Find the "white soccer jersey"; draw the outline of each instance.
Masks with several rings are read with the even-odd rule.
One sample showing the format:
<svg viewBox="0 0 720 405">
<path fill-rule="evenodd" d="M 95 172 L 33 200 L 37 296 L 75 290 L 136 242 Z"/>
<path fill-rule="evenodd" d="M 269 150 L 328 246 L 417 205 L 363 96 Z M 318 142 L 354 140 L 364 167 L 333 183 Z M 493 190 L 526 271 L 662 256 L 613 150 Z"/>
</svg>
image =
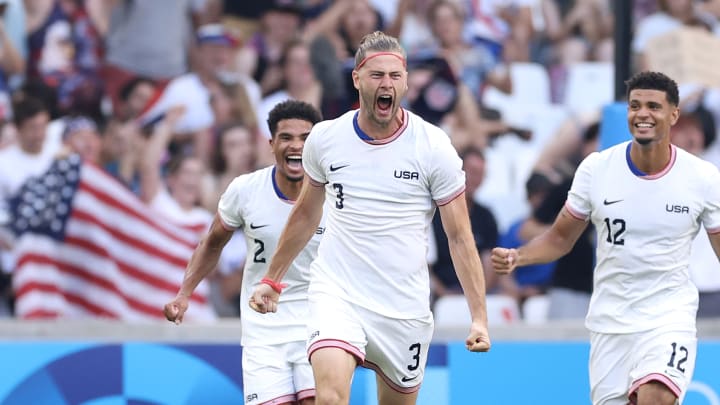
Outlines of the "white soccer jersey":
<svg viewBox="0 0 720 405">
<path fill-rule="evenodd" d="M 280 302 L 276 313 L 259 314 L 246 306 L 254 290 L 266 272 L 276 248 L 279 237 L 286 223 L 294 203 L 284 197 L 274 181 L 274 167 L 269 167 L 235 178 L 221 197 L 218 208 L 219 216 L 226 227 L 233 229 L 242 228 L 247 244 L 247 257 L 243 274 L 241 301 L 242 344 L 246 346 L 276 344 L 306 340 L 307 302 L 307 292 L 310 264 L 317 255 L 317 249 L 324 230 L 323 221 L 310 241 L 295 259 L 282 281 L 288 285 L 280 296 Z"/>
<path fill-rule="evenodd" d="M 692 242 L 702 223 L 710 233 L 720 232 L 720 173 L 717 167 L 671 145 L 671 161 L 664 170 L 654 175 L 645 175 L 632 164 L 629 155 L 631 142 L 626 142 L 599 153 L 593 153 L 582 162 L 576 172 L 566 205 L 570 213 L 582 219 L 590 218 L 597 230 L 597 261 L 594 277 L 594 289 L 586 321 L 587 328 L 602 333 L 630 333 L 644 331 L 668 324 L 680 324 L 693 329 L 698 303 L 698 292 L 689 277 L 688 266 Z"/>
<path fill-rule="evenodd" d="M 426 260 L 428 246 L 427 234 L 436 205 L 445 204 L 461 194 L 465 186 L 465 179 L 460 158 L 444 132 L 413 114 L 403 110 L 403 126 L 389 138 L 377 141 L 364 134 L 357 124 L 357 111 L 351 111 L 334 120 L 316 124 L 306 142 L 303 154 L 303 165 L 312 182 L 325 185 L 326 193 L 325 213 L 328 227 L 312 269 L 310 292 L 321 291 L 341 297 L 375 312 L 394 318 L 409 319 L 429 314 L 429 278 Z"/>
</svg>

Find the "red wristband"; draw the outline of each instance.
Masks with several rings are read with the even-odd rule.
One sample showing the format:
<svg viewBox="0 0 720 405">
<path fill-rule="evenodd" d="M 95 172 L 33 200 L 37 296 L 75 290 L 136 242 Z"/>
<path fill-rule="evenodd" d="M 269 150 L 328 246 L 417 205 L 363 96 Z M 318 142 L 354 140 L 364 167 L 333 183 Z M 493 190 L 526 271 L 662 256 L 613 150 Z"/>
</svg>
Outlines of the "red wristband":
<svg viewBox="0 0 720 405">
<path fill-rule="evenodd" d="M 271 288 L 279 294 L 281 294 L 283 289 L 288 286 L 287 285 L 286 283 L 277 282 L 269 278 L 265 277 L 259 282 L 261 283 L 269 285 Z"/>
</svg>

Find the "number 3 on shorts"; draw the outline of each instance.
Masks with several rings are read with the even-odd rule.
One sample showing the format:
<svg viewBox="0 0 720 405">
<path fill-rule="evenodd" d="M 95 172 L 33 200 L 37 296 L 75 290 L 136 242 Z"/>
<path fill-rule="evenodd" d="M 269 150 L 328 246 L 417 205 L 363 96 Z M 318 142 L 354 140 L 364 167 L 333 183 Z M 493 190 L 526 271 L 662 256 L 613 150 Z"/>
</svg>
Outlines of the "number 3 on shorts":
<svg viewBox="0 0 720 405">
<path fill-rule="evenodd" d="M 414 343 L 409 346 L 409 351 L 413 353 L 414 353 L 411 358 L 411 362 L 407 367 L 408 370 L 411 371 L 418 369 L 420 361 L 421 345 L 420 343 Z"/>
</svg>

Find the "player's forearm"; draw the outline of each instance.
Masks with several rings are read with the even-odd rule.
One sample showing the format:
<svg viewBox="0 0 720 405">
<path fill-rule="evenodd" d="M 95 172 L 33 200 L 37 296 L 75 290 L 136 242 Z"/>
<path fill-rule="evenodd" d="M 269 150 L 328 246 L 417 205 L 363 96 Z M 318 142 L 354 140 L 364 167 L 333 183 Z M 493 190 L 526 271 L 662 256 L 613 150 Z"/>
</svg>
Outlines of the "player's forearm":
<svg viewBox="0 0 720 405">
<path fill-rule="evenodd" d="M 559 259 L 570 251 L 574 242 L 554 231 L 553 228 L 550 228 L 518 249 L 518 258 L 517 267 L 535 264 L 548 263 Z"/>
<path fill-rule="evenodd" d="M 188 297 L 190 297 L 201 281 L 209 275 L 216 267 L 220 257 L 223 247 L 212 246 L 213 244 L 203 238 L 194 252 L 187 266 L 179 294 Z"/>
<path fill-rule="evenodd" d="M 468 237 L 449 240 L 449 247 L 454 267 L 470 309 L 471 316 L 473 321 L 487 322 L 485 293 L 486 289 L 483 266 L 479 256 L 472 236 Z"/>
<path fill-rule="evenodd" d="M 312 237 L 316 231 L 321 219 L 322 211 L 305 209 L 300 206 L 296 206 L 289 217 L 288 222 L 280 237 L 277 249 L 272 258 L 266 277 L 275 281 L 281 281 L 295 258 L 305 246 Z"/>
</svg>

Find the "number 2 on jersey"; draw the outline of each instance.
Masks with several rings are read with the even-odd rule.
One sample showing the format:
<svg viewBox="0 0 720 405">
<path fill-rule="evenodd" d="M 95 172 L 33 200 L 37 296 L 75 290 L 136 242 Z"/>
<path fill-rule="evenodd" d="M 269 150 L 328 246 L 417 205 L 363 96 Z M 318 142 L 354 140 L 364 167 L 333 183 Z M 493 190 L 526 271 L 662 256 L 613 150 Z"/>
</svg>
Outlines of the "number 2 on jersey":
<svg viewBox="0 0 720 405">
<path fill-rule="evenodd" d="M 255 263 L 266 263 L 266 259 L 261 256 L 265 249 L 263 241 L 258 239 L 253 239 L 256 244 L 256 249 L 254 254 L 253 261 Z"/>
</svg>

